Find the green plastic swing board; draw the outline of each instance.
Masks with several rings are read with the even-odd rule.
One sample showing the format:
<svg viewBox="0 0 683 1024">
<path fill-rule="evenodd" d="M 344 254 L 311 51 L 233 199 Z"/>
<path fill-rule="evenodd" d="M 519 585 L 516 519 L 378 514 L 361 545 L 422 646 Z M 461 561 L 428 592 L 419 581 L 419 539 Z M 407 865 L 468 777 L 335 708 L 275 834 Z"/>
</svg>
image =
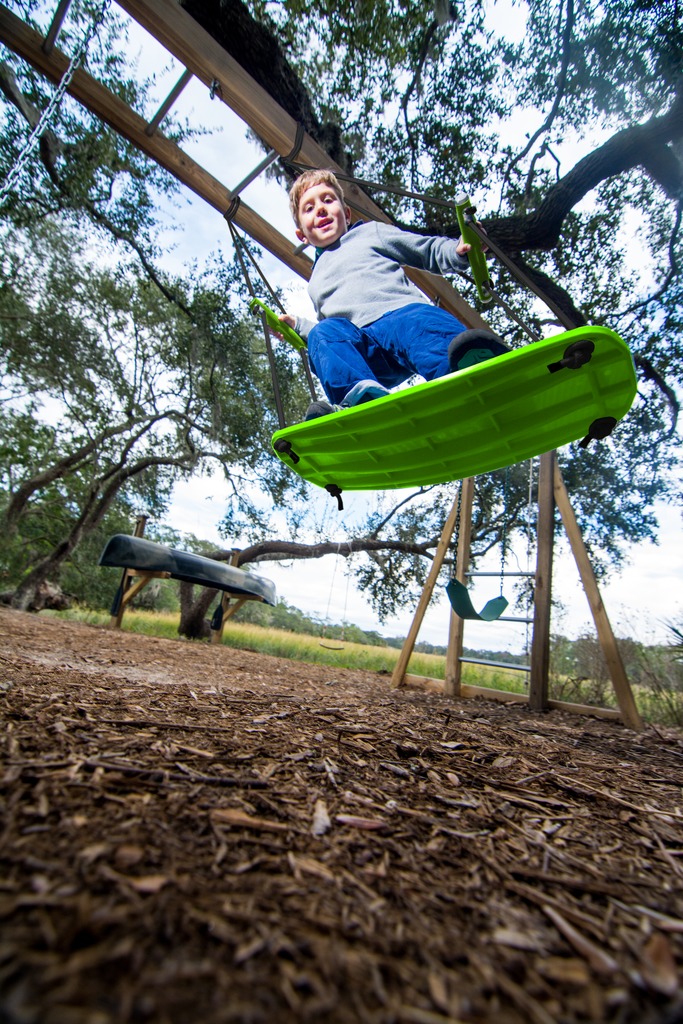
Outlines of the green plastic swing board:
<svg viewBox="0 0 683 1024">
<path fill-rule="evenodd" d="M 442 378 L 399 391 L 363 405 L 278 430 L 271 439 L 276 456 L 302 478 L 323 488 L 336 487 L 343 491 L 394 489 L 449 482 L 503 468 L 586 437 L 593 421 L 609 416 L 618 421 L 630 410 L 637 388 L 632 356 L 623 340 L 608 328 L 588 326 L 562 333 Z M 595 345 L 591 359 L 578 369 L 566 368 L 550 373 L 548 366 L 562 359 L 568 344 L 589 340 Z"/>
</svg>

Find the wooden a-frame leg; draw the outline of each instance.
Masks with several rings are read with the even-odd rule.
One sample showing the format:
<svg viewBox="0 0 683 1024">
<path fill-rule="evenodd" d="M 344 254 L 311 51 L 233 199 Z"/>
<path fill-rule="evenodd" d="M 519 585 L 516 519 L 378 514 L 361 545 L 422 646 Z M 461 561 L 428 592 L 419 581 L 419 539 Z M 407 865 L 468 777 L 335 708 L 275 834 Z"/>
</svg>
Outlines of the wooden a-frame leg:
<svg viewBox="0 0 683 1024">
<path fill-rule="evenodd" d="M 591 611 L 601 647 L 603 652 L 619 707 L 623 724 L 636 731 L 643 731 L 644 724 L 635 702 L 624 664 L 601 597 L 598 585 L 559 467 L 556 462 L 554 469 L 554 498 L 560 512 Z"/>
<path fill-rule="evenodd" d="M 392 688 L 397 688 L 403 685 L 409 661 L 412 654 L 423 619 L 432 596 L 435 584 L 445 558 L 457 518 L 458 499 L 454 503 L 444 526 L 442 532 L 429 573 L 416 609 L 412 623 L 392 675 L 391 684 Z"/>
</svg>

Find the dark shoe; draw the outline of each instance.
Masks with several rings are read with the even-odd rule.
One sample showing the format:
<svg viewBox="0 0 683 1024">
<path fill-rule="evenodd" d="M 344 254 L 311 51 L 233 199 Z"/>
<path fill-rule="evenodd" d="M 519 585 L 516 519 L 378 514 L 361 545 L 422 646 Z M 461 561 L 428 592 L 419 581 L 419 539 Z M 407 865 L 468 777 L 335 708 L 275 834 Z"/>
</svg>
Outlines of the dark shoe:
<svg viewBox="0 0 683 1024">
<path fill-rule="evenodd" d="M 492 332 L 481 329 L 474 329 L 465 331 L 453 338 L 448 347 L 448 359 L 451 372 L 455 372 L 499 356 L 511 350 Z"/>
<path fill-rule="evenodd" d="M 307 421 L 329 415 L 340 410 L 339 406 L 333 405 L 323 400 L 318 400 L 320 401 L 313 402 L 308 408 L 303 421 Z"/>
</svg>

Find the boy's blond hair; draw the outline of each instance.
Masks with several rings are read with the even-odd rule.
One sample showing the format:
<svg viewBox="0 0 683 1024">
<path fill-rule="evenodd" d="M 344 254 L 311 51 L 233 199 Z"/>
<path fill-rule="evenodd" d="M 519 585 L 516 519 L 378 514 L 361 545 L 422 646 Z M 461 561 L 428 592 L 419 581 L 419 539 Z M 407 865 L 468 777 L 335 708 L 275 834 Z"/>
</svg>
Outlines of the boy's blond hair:
<svg viewBox="0 0 683 1024">
<path fill-rule="evenodd" d="M 328 169 L 312 169 L 304 172 L 296 179 L 289 192 L 289 205 L 295 223 L 300 229 L 299 206 L 301 197 L 305 191 L 318 184 L 326 184 L 337 194 L 342 205 L 346 205 L 341 185 L 333 172 Z"/>
</svg>

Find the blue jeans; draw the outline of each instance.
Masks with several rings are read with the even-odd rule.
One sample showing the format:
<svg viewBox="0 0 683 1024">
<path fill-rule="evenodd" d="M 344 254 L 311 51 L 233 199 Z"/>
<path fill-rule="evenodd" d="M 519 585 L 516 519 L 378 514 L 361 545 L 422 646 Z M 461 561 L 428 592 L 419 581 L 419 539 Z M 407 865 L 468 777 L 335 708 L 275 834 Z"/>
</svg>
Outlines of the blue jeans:
<svg viewBox="0 0 683 1024">
<path fill-rule="evenodd" d="M 417 373 L 429 381 L 450 373 L 447 355 L 448 345 L 452 338 L 466 329 L 451 313 L 427 303 L 414 303 L 390 312 L 363 328 L 358 328 L 345 318 L 328 318 L 317 324 L 308 336 L 308 354 L 311 365 L 332 404 L 340 404 L 350 389 L 361 380 L 374 379 L 387 388 L 394 387 Z"/>
</svg>

